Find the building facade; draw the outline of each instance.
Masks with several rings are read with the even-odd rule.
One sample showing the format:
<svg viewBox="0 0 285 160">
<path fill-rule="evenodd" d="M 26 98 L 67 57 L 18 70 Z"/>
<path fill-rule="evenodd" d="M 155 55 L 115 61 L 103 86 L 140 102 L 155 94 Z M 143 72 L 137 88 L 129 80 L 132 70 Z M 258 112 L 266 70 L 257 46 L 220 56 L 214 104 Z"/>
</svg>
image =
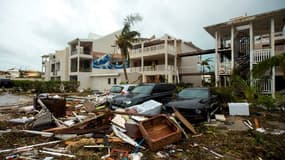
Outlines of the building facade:
<svg viewBox="0 0 285 160">
<path fill-rule="evenodd" d="M 80 89 L 88 89 L 86 88 L 102 90 L 110 89 L 112 85 L 125 81 L 122 66 L 122 61 L 120 51 L 116 43 L 116 35 L 120 35 L 120 30 L 108 35 L 97 38 L 80 39 L 78 38 L 68 42 L 68 47 L 61 51 L 57 51 L 53 54 L 46 55 L 42 56 L 43 60 L 43 69 L 45 80 L 75 80 L 80 82 Z M 200 49 L 194 45 L 175 38 L 168 35 L 165 35 L 160 38 L 142 38 L 137 42 L 133 44 L 133 48 L 129 52 L 129 56 L 127 72 L 128 73 L 129 83 L 155 82 L 178 83 L 183 80 L 187 83 L 191 83 L 196 86 L 201 85 L 201 76 L 197 75 L 190 78 L 181 78 L 178 73 L 183 69 L 188 69 L 188 72 L 198 72 L 199 68 L 197 65 L 199 61 L 199 56 L 184 57 L 182 58 L 178 56 L 181 53 L 195 51 Z"/>
<path fill-rule="evenodd" d="M 278 67 L 272 69 L 270 72 L 266 73 L 267 77 L 265 80 L 259 80 L 252 77 L 251 71 L 256 64 L 268 58 L 285 52 L 285 35 L 284 33 L 285 9 L 283 9 L 251 16 L 243 16 L 231 19 L 229 21 L 205 27 L 205 29 L 211 36 L 215 38 L 215 72 L 216 86 L 228 86 L 230 83 L 230 77 L 235 69 L 239 75 L 250 80 L 251 85 L 256 85 L 261 86 L 261 92 L 274 95 L 275 92 L 285 87 L 284 81 L 282 77 L 282 73 Z"/>
</svg>

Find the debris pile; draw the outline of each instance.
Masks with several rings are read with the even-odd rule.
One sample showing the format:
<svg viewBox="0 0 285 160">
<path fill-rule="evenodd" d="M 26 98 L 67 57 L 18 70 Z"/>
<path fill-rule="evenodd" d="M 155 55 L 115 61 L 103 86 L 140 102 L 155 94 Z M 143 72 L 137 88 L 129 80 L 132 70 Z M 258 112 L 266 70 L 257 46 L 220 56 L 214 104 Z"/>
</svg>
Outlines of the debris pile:
<svg viewBox="0 0 285 160">
<path fill-rule="evenodd" d="M 26 114 L 23 117 L 11 118 L 6 121 L 14 127 L 4 129 L 0 128 L 0 135 L 11 134 L 15 136 L 20 136 L 41 137 L 41 141 L 28 141 L 21 144 L 13 144 L 6 146 L 0 146 L 0 158 L 5 159 L 53 159 L 57 157 L 61 157 L 69 159 L 82 159 L 89 158 L 111 160 L 137 160 L 144 159 L 147 150 L 154 152 L 157 159 L 163 159 L 174 158 L 178 154 L 189 151 L 190 149 L 180 148 L 175 144 L 187 142 L 189 148 L 198 148 L 202 151 L 208 153 L 213 157 L 217 159 L 222 159 L 226 156 L 232 158 L 228 153 L 223 154 L 212 147 L 193 141 L 193 138 L 201 137 L 205 138 L 176 108 L 172 107 L 174 113 L 170 114 L 161 114 L 163 105 L 157 101 L 151 100 L 145 102 L 139 105 L 135 105 L 128 108 L 112 110 L 105 106 L 106 96 L 100 95 L 83 97 L 77 96 L 70 96 L 66 97 L 55 95 L 45 94 L 41 94 L 34 97 L 34 105 L 13 108 L 13 113 L 22 112 Z M 228 130 L 241 129 L 278 135 L 285 133 L 284 130 L 278 130 L 270 131 L 261 127 L 260 121 L 256 118 L 252 119 L 245 117 L 233 120 L 232 117 L 227 118 L 222 114 L 216 114 L 214 119 L 204 125 L 207 126 L 219 126 L 224 125 Z M 243 110 L 230 109 L 236 114 L 242 114 L 247 116 L 248 112 L 244 114 Z M 0 112 L 8 112 L 7 108 Z M 210 130 L 205 133 L 210 135 Z M 246 112 L 248 110 L 246 105 Z"/>
</svg>

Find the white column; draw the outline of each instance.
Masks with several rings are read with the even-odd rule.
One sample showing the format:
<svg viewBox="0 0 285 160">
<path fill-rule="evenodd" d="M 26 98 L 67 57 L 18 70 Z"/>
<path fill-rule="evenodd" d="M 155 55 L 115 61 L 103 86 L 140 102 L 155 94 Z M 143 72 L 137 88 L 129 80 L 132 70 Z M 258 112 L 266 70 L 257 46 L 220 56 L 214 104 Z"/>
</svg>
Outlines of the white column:
<svg viewBox="0 0 285 160">
<path fill-rule="evenodd" d="M 141 45 L 141 71 L 143 74 L 144 70 L 144 42 L 142 42 Z"/>
<path fill-rule="evenodd" d="M 250 34 L 250 86 L 254 85 L 253 84 L 252 70 L 253 68 L 253 62 L 254 46 L 254 41 L 253 28 L 253 24 L 254 23 L 250 22 L 250 26 L 249 30 Z"/>
<path fill-rule="evenodd" d="M 218 87 L 218 79 L 219 81 L 218 76 L 218 72 L 219 74 L 218 69 L 218 63 L 220 63 L 218 59 L 218 42 L 219 44 L 218 39 L 218 33 L 216 30 L 215 35 L 215 86 Z"/>
<path fill-rule="evenodd" d="M 271 26 L 270 39 L 271 45 L 270 43 L 271 47 L 271 56 L 275 56 L 275 25 L 274 18 L 271 18 Z M 272 97 L 275 98 L 275 67 L 273 67 L 272 70 L 272 78 L 271 87 L 272 93 Z"/>
<path fill-rule="evenodd" d="M 167 39 L 165 39 L 165 43 L 164 47 L 165 51 L 165 67 L 164 74 L 165 72 L 165 77 L 167 77 L 167 73 L 168 59 L 167 46 Z"/>
<path fill-rule="evenodd" d="M 231 29 L 231 71 L 233 71 L 234 67 L 234 27 L 232 24 Z"/>
<path fill-rule="evenodd" d="M 78 43 L 77 52 L 78 56 L 77 54 L 77 72 L 79 72 L 80 63 L 79 65 L 80 61 L 80 41 L 78 38 Z"/>
<path fill-rule="evenodd" d="M 174 72 L 176 73 L 174 73 L 176 76 L 175 80 L 176 78 L 176 82 L 177 82 L 178 78 L 177 76 L 179 76 L 178 72 L 177 61 L 177 53 L 178 55 L 177 48 L 177 41 L 175 38 L 174 43 L 174 49 L 175 53 L 174 60 Z"/>
</svg>

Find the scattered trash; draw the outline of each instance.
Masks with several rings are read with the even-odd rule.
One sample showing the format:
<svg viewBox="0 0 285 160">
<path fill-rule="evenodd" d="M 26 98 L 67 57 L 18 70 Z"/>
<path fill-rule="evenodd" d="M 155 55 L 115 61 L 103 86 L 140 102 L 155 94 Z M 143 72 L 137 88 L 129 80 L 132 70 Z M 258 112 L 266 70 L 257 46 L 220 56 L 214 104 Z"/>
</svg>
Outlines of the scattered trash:
<svg viewBox="0 0 285 160">
<path fill-rule="evenodd" d="M 213 154 L 218 158 L 223 158 L 224 156 L 208 148 L 204 146 L 202 148 L 207 151 L 208 151 Z"/>
<path fill-rule="evenodd" d="M 145 147 L 141 146 L 135 141 L 127 135 L 122 132 L 114 125 L 112 125 L 112 128 L 116 136 L 117 136 L 127 143 L 128 143 L 136 147 L 138 147 L 142 149 L 145 149 Z"/>
<path fill-rule="evenodd" d="M 120 149 L 112 149 L 110 154 L 110 158 L 114 159 L 115 160 L 128 160 L 128 157 L 129 151 Z"/>
<path fill-rule="evenodd" d="M 41 143 L 28 146 L 25 146 L 12 149 L 8 149 L 0 150 L 0 153 L 10 152 L 15 151 L 20 151 L 31 148 L 42 146 L 53 144 L 59 143 L 62 141 L 56 140 L 58 141 L 53 141 L 49 142 Z"/>
<path fill-rule="evenodd" d="M 163 104 L 153 100 L 148 100 L 150 101 L 147 101 L 139 105 L 137 105 L 127 108 L 129 110 L 135 110 L 136 113 L 144 114 L 155 115 L 160 113 L 161 111 L 162 105 Z"/>
<path fill-rule="evenodd" d="M 158 158 L 164 159 L 169 158 L 169 154 L 167 152 L 159 151 L 155 154 L 159 157 Z"/>
<path fill-rule="evenodd" d="M 263 128 L 256 128 L 256 131 L 261 133 L 265 133 L 267 131 Z"/>
<path fill-rule="evenodd" d="M 242 122 L 249 128 L 252 129 L 254 129 L 251 122 L 248 120 L 246 120 Z"/>
<path fill-rule="evenodd" d="M 225 122 L 226 120 L 225 116 L 222 114 L 215 114 L 215 119 L 219 121 Z"/>
<path fill-rule="evenodd" d="M 142 156 L 143 158 L 143 153 L 139 152 L 135 153 L 128 154 L 130 155 L 128 157 L 132 160 L 141 160 Z"/>
<path fill-rule="evenodd" d="M 34 117 L 28 117 L 30 118 L 26 117 L 21 117 L 23 118 L 17 118 L 8 120 L 8 122 L 12 123 L 23 124 L 30 122 L 34 120 Z"/>
<path fill-rule="evenodd" d="M 64 157 L 75 158 L 77 157 L 74 155 L 62 153 L 56 152 L 51 151 L 39 150 L 40 153 L 43 153 L 55 156 L 63 157 L 62 156 Z"/>
<path fill-rule="evenodd" d="M 228 103 L 229 110 L 229 114 L 232 115 L 236 115 L 247 116 L 251 115 L 249 113 L 249 104 L 247 103 Z"/>
</svg>

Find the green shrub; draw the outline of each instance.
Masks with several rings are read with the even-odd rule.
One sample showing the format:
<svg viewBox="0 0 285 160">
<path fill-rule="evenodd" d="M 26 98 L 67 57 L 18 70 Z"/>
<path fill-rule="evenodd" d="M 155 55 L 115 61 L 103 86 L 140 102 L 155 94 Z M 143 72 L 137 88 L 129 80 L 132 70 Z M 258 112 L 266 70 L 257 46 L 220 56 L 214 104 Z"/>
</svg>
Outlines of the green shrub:
<svg viewBox="0 0 285 160">
<path fill-rule="evenodd" d="M 65 85 L 64 86 L 64 91 L 67 92 L 76 92 L 79 86 L 79 82 L 75 81 L 39 81 L 21 80 L 13 80 L 14 88 L 14 90 L 23 91 L 35 90 L 35 92 L 43 93 L 46 92 L 61 92 L 60 89 L 61 84 Z"/>
</svg>

